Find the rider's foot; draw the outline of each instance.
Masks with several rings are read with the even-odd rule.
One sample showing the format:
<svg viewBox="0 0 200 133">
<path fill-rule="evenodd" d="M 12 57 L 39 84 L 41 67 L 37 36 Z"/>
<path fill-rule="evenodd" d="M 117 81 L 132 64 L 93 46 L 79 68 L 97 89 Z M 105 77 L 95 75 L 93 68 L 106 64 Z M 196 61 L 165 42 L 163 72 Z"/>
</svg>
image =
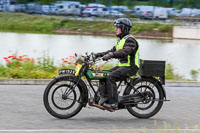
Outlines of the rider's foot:
<svg viewBox="0 0 200 133">
<path fill-rule="evenodd" d="M 103 105 L 108 99 L 107 97 L 100 97 L 100 99 L 98 103 L 99 105 Z"/>
<path fill-rule="evenodd" d="M 110 104 L 108 103 L 104 103 L 103 106 L 110 109 L 117 109 L 118 107 L 118 103 L 114 103 Z"/>
</svg>

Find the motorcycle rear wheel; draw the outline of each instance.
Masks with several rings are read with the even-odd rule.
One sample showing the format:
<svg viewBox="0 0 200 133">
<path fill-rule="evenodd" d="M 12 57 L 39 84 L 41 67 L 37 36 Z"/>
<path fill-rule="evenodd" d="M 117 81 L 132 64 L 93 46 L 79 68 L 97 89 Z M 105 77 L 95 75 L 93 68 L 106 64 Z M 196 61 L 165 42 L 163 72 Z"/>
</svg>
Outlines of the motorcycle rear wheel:
<svg viewBox="0 0 200 133">
<path fill-rule="evenodd" d="M 157 82 L 151 79 L 144 79 L 142 78 L 133 83 L 134 88 L 136 89 L 133 89 L 133 87 L 129 87 L 129 88 L 126 93 L 126 95 L 135 94 L 133 93 L 138 93 L 138 91 L 143 94 L 146 94 L 146 96 L 145 100 L 141 101 L 134 105 L 127 105 L 126 107 L 129 113 L 138 118 L 143 119 L 149 118 L 153 116 L 158 113 L 161 108 L 163 104 L 164 95 L 162 89 L 160 85 L 156 83 Z"/>
</svg>

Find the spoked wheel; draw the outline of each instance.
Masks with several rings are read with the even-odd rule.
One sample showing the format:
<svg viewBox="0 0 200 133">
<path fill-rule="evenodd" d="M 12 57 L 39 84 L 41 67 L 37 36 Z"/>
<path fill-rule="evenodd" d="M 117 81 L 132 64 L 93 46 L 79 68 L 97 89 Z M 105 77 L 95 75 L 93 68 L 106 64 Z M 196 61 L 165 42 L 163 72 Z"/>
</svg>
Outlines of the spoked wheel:
<svg viewBox="0 0 200 133">
<path fill-rule="evenodd" d="M 158 113 L 161 108 L 163 104 L 164 95 L 162 91 L 162 89 L 160 85 L 156 83 L 156 81 L 149 79 L 142 79 L 138 80 L 133 84 L 134 88 L 133 87 L 129 87 L 129 88 L 126 93 L 128 93 L 125 95 L 136 94 L 140 94 L 142 98 L 138 103 L 133 106 L 134 105 L 128 105 L 126 106 L 128 111 L 134 116 L 138 118 L 148 118 L 153 116 L 157 113 Z"/>
<path fill-rule="evenodd" d="M 73 82 L 69 81 L 61 81 L 53 80 L 47 87 L 45 90 L 43 98 L 44 103 L 45 107 L 50 114 L 55 117 L 61 119 L 67 119 L 74 116 L 79 113 L 83 106 L 82 105 L 80 102 L 81 100 L 81 95 L 80 90 L 77 85 L 75 88 L 72 88 Z"/>
<path fill-rule="evenodd" d="M 60 86 L 56 87 L 52 94 L 52 102 L 53 104 L 57 109 L 64 110 L 70 109 L 75 103 L 76 101 L 76 92 L 70 88 L 72 87 L 71 86 L 66 84 L 61 84 L 63 85 L 58 85 Z M 69 95 L 64 93 L 66 92 L 70 92 L 70 94 Z"/>
</svg>

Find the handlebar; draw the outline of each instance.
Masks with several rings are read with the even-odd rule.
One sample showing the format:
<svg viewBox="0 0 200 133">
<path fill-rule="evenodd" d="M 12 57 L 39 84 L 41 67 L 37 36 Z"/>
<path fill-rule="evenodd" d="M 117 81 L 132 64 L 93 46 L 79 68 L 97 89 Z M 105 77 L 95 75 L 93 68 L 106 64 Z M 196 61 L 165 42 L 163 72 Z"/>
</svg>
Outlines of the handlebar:
<svg viewBox="0 0 200 133">
<path fill-rule="evenodd" d="M 88 55 L 88 53 L 85 53 L 85 55 L 80 55 L 82 54 L 79 55 L 75 54 L 76 60 L 76 62 L 82 64 L 83 63 L 87 63 L 92 64 L 97 62 L 98 61 L 102 60 L 102 58 L 96 58 L 93 52 L 92 53 Z"/>
</svg>

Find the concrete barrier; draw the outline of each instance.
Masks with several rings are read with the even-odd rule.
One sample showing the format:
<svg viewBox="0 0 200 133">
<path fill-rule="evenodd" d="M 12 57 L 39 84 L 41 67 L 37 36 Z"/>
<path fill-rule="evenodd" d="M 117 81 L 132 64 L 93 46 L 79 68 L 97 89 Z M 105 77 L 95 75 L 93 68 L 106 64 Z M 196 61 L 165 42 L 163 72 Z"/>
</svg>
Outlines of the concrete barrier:
<svg viewBox="0 0 200 133">
<path fill-rule="evenodd" d="M 53 79 L 0 79 L 0 85 L 45 85 L 49 84 L 49 82 Z M 200 87 L 200 82 L 196 81 L 166 81 L 166 85 L 164 86 L 171 87 Z"/>
<path fill-rule="evenodd" d="M 173 29 L 173 38 L 176 39 L 195 39 L 200 40 L 200 26 L 174 26 Z"/>
<path fill-rule="evenodd" d="M 0 79 L 0 85 L 46 85 L 53 79 Z"/>
</svg>

